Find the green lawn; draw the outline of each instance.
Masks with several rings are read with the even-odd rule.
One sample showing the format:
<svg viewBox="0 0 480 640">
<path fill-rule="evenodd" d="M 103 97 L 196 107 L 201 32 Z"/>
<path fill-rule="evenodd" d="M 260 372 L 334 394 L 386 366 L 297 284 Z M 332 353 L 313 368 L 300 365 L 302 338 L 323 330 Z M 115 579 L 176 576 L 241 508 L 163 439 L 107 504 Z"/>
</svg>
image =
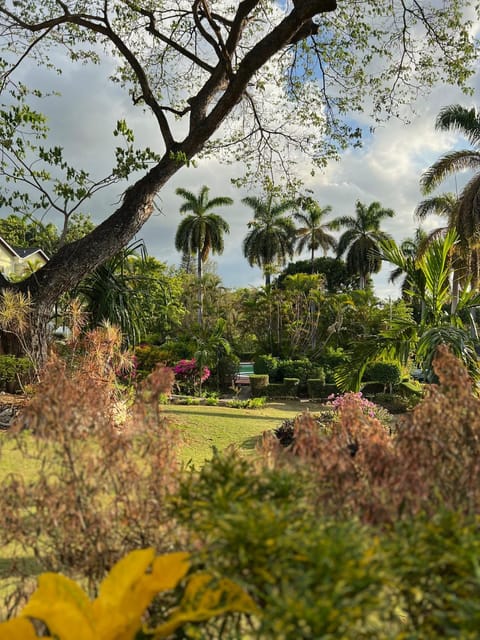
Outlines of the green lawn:
<svg viewBox="0 0 480 640">
<path fill-rule="evenodd" d="M 257 441 L 263 432 L 278 427 L 285 418 L 293 418 L 304 410 L 319 411 L 320 404 L 294 401 L 269 402 L 263 409 L 237 409 L 220 406 L 188 405 L 169 405 L 164 408 L 164 414 L 170 418 L 181 430 L 184 442 L 182 449 L 182 460 L 186 462 L 190 461 L 197 466 L 203 463 L 207 459 L 211 457 L 212 447 L 222 449 L 234 444 L 247 453 L 254 451 Z"/>
<path fill-rule="evenodd" d="M 181 459 L 186 463 L 190 461 L 196 466 L 200 465 L 211 456 L 213 446 L 221 450 L 231 445 L 237 446 L 247 454 L 253 452 L 257 441 L 263 432 L 278 427 L 285 418 L 292 418 L 308 408 L 313 412 L 321 409 L 318 403 L 291 401 L 270 402 L 262 409 L 237 409 L 220 406 L 188 405 L 166 405 L 162 411 L 182 433 Z M 15 442 L 10 439 L 7 432 L 2 432 L 0 436 L 3 445 L 0 460 L 0 481 L 10 473 L 21 473 L 26 479 L 35 474 L 38 462 L 25 456 L 18 450 Z M 30 435 L 26 433 L 21 435 L 28 442 Z"/>
</svg>

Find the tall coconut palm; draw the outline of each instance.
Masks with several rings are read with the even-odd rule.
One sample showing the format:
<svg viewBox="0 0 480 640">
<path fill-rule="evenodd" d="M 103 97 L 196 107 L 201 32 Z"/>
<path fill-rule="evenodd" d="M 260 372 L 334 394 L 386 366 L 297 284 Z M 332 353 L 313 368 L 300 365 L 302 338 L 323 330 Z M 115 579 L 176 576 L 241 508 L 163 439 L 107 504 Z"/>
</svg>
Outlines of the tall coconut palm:
<svg viewBox="0 0 480 640">
<path fill-rule="evenodd" d="M 203 263 L 207 260 L 210 252 L 220 254 L 224 251 L 224 234 L 230 231 L 228 223 L 219 215 L 213 212 L 213 208 L 227 206 L 233 204 L 233 200 L 228 197 L 217 197 L 209 200 L 209 190 L 208 186 L 202 186 L 198 196 L 184 188 L 178 188 L 175 193 L 184 198 L 185 202 L 180 207 L 180 214 L 191 212 L 191 214 L 185 217 L 180 223 L 175 236 L 175 248 L 184 254 L 197 255 L 198 296 L 198 321 L 201 326 L 203 322 L 203 300 L 202 271 Z"/>
<path fill-rule="evenodd" d="M 337 251 L 337 258 L 346 253 L 346 263 L 349 273 L 359 275 L 359 288 L 364 289 L 369 276 L 380 271 L 382 263 L 378 249 L 378 244 L 380 240 L 391 237 L 380 229 L 380 224 L 385 217 L 394 217 L 394 211 L 383 207 L 379 202 L 373 202 L 368 206 L 357 200 L 355 208 L 356 217 L 348 216 L 339 217 L 330 223 L 332 228 L 346 227 L 338 242 Z"/>
<path fill-rule="evenodd" d="M 270 284 L 272 267 L 276 264 L 285 265 L 287 257 L 292 258 L 294 253 L 295 235 L 295 226 L 291 218 L 286 216 L 286 212 L 293 210 L 297 203 L 293 200 L 283 200 L 275 203 L 273 195 L 269 195 L 264 199 L 252 196 L 245 197 L 242 201 L 254 210 L 254 218 L 248 224 L 249 231 L 243 242 L 243 252 L 251 266 L 256 265 L 263 269 L 265 277 L 265 284 L 267 288 Z"/>
<path fill-rule="evenodd" d="M 461 192 L 455 214 L 448 226 L 456 230 L 459 240 L 461 251 L 469 257 L 470 262 L 469 269 L 473 282 L 477 283 L 480 278 L 480 264 L 478 246 L 480 235 L 480 115 L 476 108 L 468 109 L 458 104 L 448 106 L 441 110 L 437 118 L 435 126 L 437 130 L 459 132 L 469 141 L 473 148 L 453 151 L 443 156 L 423 173 L 421 180 L 421 185 L 425 194 L 429 194 L 450 175 L 455 174 L 466 169 L 475 172 Z"/>
<path fill-rule="evenodd" d="M 331 228 L 329 223 L 322 223 L 324 216 L 328 214 L 332 211 L 332 207 L 328 205 L 322 208 L 319 204 L 309 197 L 302 202 L 302 211 L 294 213 L 294 219 L 302 225 L 296 232 L 297 236 L 297 253 L 301 254 L 306 247 L 311 253 L 311 273 L 314 274 L 314 267 L 315 251 L 322 247 L 325 257 L 329 248 L 335 250 L 337 246 L 336 239 L 327 231 Z"/>
</svg>

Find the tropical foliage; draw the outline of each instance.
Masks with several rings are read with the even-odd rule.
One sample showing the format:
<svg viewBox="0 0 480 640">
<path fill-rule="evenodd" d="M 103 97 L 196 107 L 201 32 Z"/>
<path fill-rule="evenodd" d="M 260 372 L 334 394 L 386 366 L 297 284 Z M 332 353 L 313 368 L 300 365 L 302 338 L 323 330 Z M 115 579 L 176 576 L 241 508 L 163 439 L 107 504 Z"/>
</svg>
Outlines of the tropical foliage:
<svg viewBox="0 0 480 640">
<path fill-rule="evenodd" d="M 346 260 L 347 268 L 351 274 L 358 274 L 360 278 L 360 288 L 365 289 L 370 274 L 379 272 L 381 267 L 381 260 L 378 254 L 378 244 L 380 240 L 386 239 L 389 235 L 380 229 L 380 224 L 385 218 L 394 216 L 394 211 L 383 207 L 379 202 L 374 202 L 367 206 L 358 200 L 355 207 L 356 217 L 344 216 L 337 218 L 331 223 L 332 228 L 346 227 L 338 242 L 337 251 L 337 258 L 346 254 Z"/>
<path fill-rule="evenodd" d="M 175 248 L 184 254 L 197 255 L 198 299 L 199 303 L 198 312 L 198 321 L 201 326 L 203 319 L 203 300 L 202 267 L 211 252 L 221 254 L 224 249 L 224 234 L 230 231 L 228 223 L 219 215 L 213 212 L 213 209 L 234 204 L 230 197 L 217 197 L 209 200 L 209 190 L 208 186 L 202 186 L 198 196 L 183 188 L 177 188 L 176 193 L 184 198 L 185 202 L 181 205 L 180 210 L 181 214 L 191 212 L 180 223 L 175 236 Z"/>
<path fill-rule="evenodd" d="M 294 255 L 295 233 L 295 226 L 291 218 L 286 215 L 288 211 L 295 209 L 297 203 L 293 200 L 286 200 L 276 201 L 273 194 L 269 193 L 264 199 L 250 195 L 241 201 L 253 209 L 254 217 L 248 224 L 249 231 L 243 241 L 243 252 L 251 266 L 256 265 L 263 269 L 266 287 L 270 285 L 272 273 L 277 265 L 284 265 L 288 256 L 290 258 Z"/>
<path fill-rule="evenodd" d="M 405 272 L 410 286 L 407 290 L 413 296 L 419 296 L 422 301 L 422 311 L 420 323 L 411 318 L 392 318 L 386 327 L 375 335 L 352 342 L 349 362 L 338 369 L 335 380 L 342 388 L 358 390 L 363 373 L 368 363 L 381 357 L 394 358 L 405 364 L 413 353 L 424 370 L 427 378 L 431 379 L 432 363 L 437 347 L 442 344 L 448 345 L 452 352 L 464 362 L 473 378 L 478 379 L 479 371 L 475 349 L 474 336 L 471 331 L 472 311 L 480 306 L 480 296 L 474 291 L 467 289 L 463 290 L 455 308 L 451 307 L 452 291 L 450 285 L 450 279 L 452 268 L 452 257 L 458 238 L 454 230 L 450 230 L 444 237 L 433 240 L 417 261 L 405 255 L 390 238 L 380 242 L 380 256 Z"/>
<path fill-rule="evenodd" d="M 328 249 L 336 249 L 337 245 L 335 238 L 328 232 L 331 227 L 328 223 L 322 223 L 324 217 L 332 211 L 332 207 L 328 205 L 322 208 L 318 203 L 311 198 L 306 198 L 301 200 L 301 211 L 294 212 L 294 218 L 301 226 L 296 230 L 297 238 L 297 253 L 301 253 L 306 249 L 310 250 L 311 258 L 311 273 L 314 273 L 315 259 L 315 251 L 321 248 L 326 256 Z"/>
<path fill-rule="evenodd" d="M 480 116 L 475 108 L 468 109 L 458 104 L 445 107 L 441 110 L 436 121 L 436 129 L 443 131 L 455 131 L 460 133 L 469 141 L 473 148 L 453 151 L 443 156 L 424 172 L 421 179 L 421 184 L 425 193 L 429 194 L 450 175 L 466 170 L 474 171 L 474 174 L 463 188 L 456 204 L 452 200 L 444 210 L 448 216 L 449 227 L 455 229 L 458 236 L 460 253 L 467 263 L 464 272 L 467 270 L 474 283 L 478 282 L 480 265 L 477 247 L 480 228 L 480 211 L 479 207 L 480 181 Z"/>
</svg>

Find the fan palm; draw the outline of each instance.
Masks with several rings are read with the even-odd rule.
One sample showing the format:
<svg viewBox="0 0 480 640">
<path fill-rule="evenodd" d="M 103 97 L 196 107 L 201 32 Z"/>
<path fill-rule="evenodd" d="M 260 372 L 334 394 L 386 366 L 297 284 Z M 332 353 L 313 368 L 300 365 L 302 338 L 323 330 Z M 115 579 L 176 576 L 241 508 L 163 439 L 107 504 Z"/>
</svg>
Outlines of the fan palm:
<svg viewBox="0 0 480 640">
<path fill-rule="evenodd" d="M 202 186 L 198 196 L 184 188 L 178 188 L 175 193 L 184 198 L 185 202 L 180 206 L 180 213 L 192 212 L 182 220 L 177 230 L 175 238 L 175 248 L 183 254 L 197 255 L 198 299 L 198 319 L 200 326 L 203 321 L 203 301 L 202 272 L 203 263 L 207 260 L 210 252 L 220 254 L 224 251 L 224 234 L 230 231 L 228 223 L 219 215 L 213 212 L 213 208 L 227 206 L 233 204 L 233 200 L 228 197 L 217 197 L 209 200 L 209 190 L 208 186 Z"/>
<path fill-rule="evenodd" d="M 373 202 L 367 206 L 357 200 L 355 209 L 357 217 L 347 216 L 340 217 L 331 222 L 331 228 L 347 227 L 338 242 L 337 251 L 337 258 L 346 253 L 346 263 L 349 274 L 359 274 L 359 288 L 364 290 L 369 274 L 380 272 L 382 261 L 378 252 L 378 244 L 380 240 L 386 239 L 390 236 L 380 229 L 380 224 L 385 217 L 394 217 L 394 211 L 383 207 L 379 202 Z"/>
<path fill-rule="evenodd" d="M 468 109 L 458 104 L 448 106 L 441 110 L 437 118 L 435 126 L 437 130 L 450 131 L 458 131 L 472 144 L 472 149 L 457 150 L 443 156 L 423 173 L 421 180 L 421 185 L 425 194 L 429 194 L 450 175 L 467 169 L 475 172 L 461 192 L 456 210 L 453 217 L 449 222 L 449 226 L 454 228 L 457 232 L 462 253 L 467 254 L 470 260 L 469 270 L 474 283 L 478 282 L 480 273 L 479 268 L 478 244 L 480 236 L 480 115 L 475 107 Z"/>
<path fill-rule="evenodd" d="M 294 213 L 294 219 L 302 225 L 296 232 L 297 236 L 297 253 L 301 254 L 306 247 L 311 253 L 311 273 L 314 274 L 314 265 L 315 251 L 322 247 L 325 257 L 329 248 L 336 250 L 337 244 L 335 238 L 328 231 L 330 228 L 330 223 L 322 224 L 323 217 L 332 211 L 332 207 L 328 205 L 322 208 L 319 204 L 310 198 L 309 198 L 302 203 L 303 212 L 298 212 Z"/>
<path fill-rule="evenodd" d="M 263 269 L 265 277 L 265 285 L 269 287 L 272 267 L 276 264 L 285 265 L 287 257 L 293 257 L 296 231 L 295 226 L 291 218 L 285 216 L 286 212 L 295 208 L 297 203 L 293 200 L 283 200 L 279 202 L 275 202 L 271 194 L 265 199 L 249 196 L 241 200 L 254 210 L 254 219 L 248 223 L 249 231 L 243 242 L 243 253 L 251 266 L 256 265 Z"/>
</svg>

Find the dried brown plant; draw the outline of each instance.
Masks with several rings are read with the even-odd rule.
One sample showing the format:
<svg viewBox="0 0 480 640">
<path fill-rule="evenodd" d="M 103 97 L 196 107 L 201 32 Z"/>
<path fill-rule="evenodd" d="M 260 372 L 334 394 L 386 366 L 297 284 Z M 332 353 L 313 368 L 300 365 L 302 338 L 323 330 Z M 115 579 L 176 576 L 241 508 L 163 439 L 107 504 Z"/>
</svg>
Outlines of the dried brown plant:
<svg viewBox="0 0 480 640">
<path fill-rule="evenodd" d="M 286 452 L 266 437 L 263 443 L 263 451 L 270 464 L 293 465 L 303 473 L 307 472 L 314 487 L 313 498 L 320 510 L 337 515 L 357 516 L 364 522 L 386 524 L 419 512 L 433 514 L 442 507 L 476 514 L 480 512 L 480 399 L 475 395 L 472 383 L 463 364 L 449 352 L 448 347 L 440 346 L 433 364 L 439 385 L 430 385 L 425 398 L 410 414 L 400 420 L 394 436 L 374 417 L 365 413 L 355 395 L 345 399 L 337 418 L 328 430 L 320 430 L 308 412 L 296 421 L 294 445 Z"/>
<path fill-rule="evenodd" d="M 18 418 L 14 431 L 7 437 L 35 467 L 33 478 L 13 473 L 5 479 L 0 497 L 0 539 L 3 546 L 15 544 L 16 555 L 34 556 L 41 571 L 60 571 L 84 580 L 91 592 L 116 560 L 130 550 L 152 545 L 160 552 L 170 549 L 172 537 L 169 533 L 175 524 L 166 515 L 166 499 L 175 490 L 178 477 L 178 442 L 176 434 L 158 411 L 158 395 L 171 390 L 172 374 L 168 370 L 158 369 L 142 383 L 138 401 L 129 413 L 128 423 L 121 428 L 114 422 L 115 406 L 119 396 L 114 383 L 118 344 L 113 331 L 103 329 L 89 334 L 87 342 L 77 349 L 75 366 L 57 356 L 53 356 L 32 400 Z M 18 588 L 20 597 L 30 584 L 27 578 Z"/>
</svg>

